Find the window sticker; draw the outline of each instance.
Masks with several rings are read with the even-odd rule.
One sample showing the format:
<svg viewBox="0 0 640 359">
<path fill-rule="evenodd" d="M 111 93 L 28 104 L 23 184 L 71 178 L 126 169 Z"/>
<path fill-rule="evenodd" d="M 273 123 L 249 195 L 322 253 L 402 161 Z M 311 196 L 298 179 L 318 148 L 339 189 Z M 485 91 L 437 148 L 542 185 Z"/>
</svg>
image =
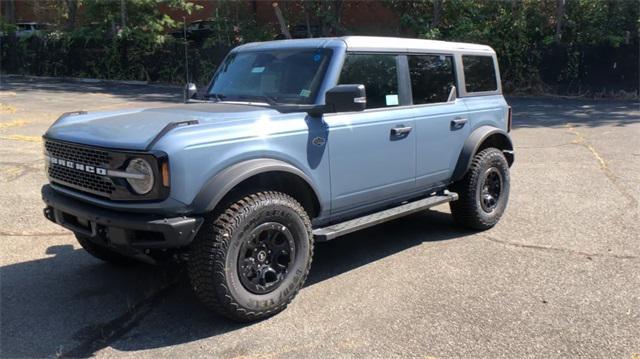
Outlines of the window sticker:
<svg viewBox="0 0 640 359">
<path fill-rule="evenodd" d="M 321 54 L 316 53 L 313 57 L 313 61 L 316 62 L 320 61 L 322 57 Z"/>
<path fill-rule="evenodd" d="M 304 97 L 306 98 L 310 96 L 311 92 L 310 90 L 306 89 L 302 89 L 300 92 L 299 96 Z"/>
<path fill-rule="evenodd" d="M 393 94 L 391 95 L 386 95 L 385 99 L 386 101 L 386 106 L 394 106 L 399 104 L 399 98 L 397 94 Z"/>
<path fill-rule="evenodd" d="M 266 67 L 253 67 L 251 71 L 253 73 L 260 73 L 264 72 L 265 68 Z"/>
</svg>

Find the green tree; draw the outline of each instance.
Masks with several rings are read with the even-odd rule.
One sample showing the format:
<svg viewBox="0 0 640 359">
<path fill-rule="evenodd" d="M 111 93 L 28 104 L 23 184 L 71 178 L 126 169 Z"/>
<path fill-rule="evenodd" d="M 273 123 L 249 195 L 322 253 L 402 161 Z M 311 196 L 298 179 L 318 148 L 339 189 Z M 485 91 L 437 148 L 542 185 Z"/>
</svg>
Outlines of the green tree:
<svg viewBox="0 0 640 359">
<path fill-rule="evenodd" d="M 176 27 L 179 23 L 161 10 L 161 5 L 172 9 L 184 11 L 189 13 L 197 8 L 195 4 L 189 1 L 181 0 L 122 0 L 118 1 L 110 0 L 84 0 L 82 3 L 85 9 L 85 14 L 86 22 L 94 29 L 99 32 L 105 32 L 111 35 L 126 35 L 133 32 L 142 33 L 152 36 L 162 35 L 167 29 Z"/>
</svg>

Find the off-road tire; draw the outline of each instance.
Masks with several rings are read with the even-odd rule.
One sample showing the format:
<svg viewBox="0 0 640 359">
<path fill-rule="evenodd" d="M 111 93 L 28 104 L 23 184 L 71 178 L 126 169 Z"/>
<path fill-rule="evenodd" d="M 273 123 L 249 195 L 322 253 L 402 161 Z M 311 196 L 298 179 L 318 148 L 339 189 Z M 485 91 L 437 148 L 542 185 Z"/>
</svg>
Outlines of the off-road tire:
<svg viewBox="0 0 640 359">
<path fill-rule="evenodd" d="M 506 208 L 508 200 L 510 187 L 509 166 L 507 161 L 501 150 L 494 148 L 486 148 L 475 155 L 469 169 L 463 178 L 451 186 L 451 190 L 458 193 L 459 197 L 457 201 L 450 202 L 450 207 L 453 218 L 456 223 L 465 227 L 476 230 L 485 230 L 495 226 L 503 214 Z M 492 212 L 487 212 L 483 207 L 481 201 L 483 181 L 485 181 L 487 171 L 493 171 L 492 168 L 497 170 L 502 180 L 501 192 L 498 198 L 496 205 Z"/>
<path fill-rule="evenodd" d="M 285 309 L 302 287 L 309 272 L 313 253 L 313 239 L 310 220 L 303 207 L 293 198 L 280 192 L 266 191 L 248 195 L 206 219 L 193 242 L 189 251 L 188 272 L 192 286 L 196 295 L 207 307 L 232 320 L 243 322 L 257 321 L 276 314 Z M 264 294 L 257 294 L 248 290 L 243 284 L 238 266 L 241 249 L 249 234 L 263 223 L 280 222 L 290 230 L 296 247 L 294 258 L 290 260 L 290 269 L 279 286 L 271 292 Z"/>
<path fill-rule="evenodd" d="M 105 247 L 95 243 L 85 236 L 81 234 L 76 233 L 75 235 L 78 242 L 84 250 L 94 257 L 101 260 L 112 264 L 124 266 L 128 266 L 138 264 L 141 262 L 133 258 L 120 254 Z"/>
</svg>

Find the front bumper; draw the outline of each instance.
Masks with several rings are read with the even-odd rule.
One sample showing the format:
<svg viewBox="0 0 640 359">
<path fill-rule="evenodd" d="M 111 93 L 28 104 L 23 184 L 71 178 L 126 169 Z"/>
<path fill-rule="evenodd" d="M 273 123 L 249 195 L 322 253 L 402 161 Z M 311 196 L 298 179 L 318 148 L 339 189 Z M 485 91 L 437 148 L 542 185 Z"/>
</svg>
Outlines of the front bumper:
<svg viewBox="0 0 640 359">
<path fill-rule="evenodd" d="M 88 237 L 94 242 L 120 250 L 138 251 L 150 249 L 161 249 L 182 247 L 190 244 L 203 222 L 203 218 L 182 216 L 171 218 L 150 214 L 122 212 L 106 209 L 82 202 L 60 193 L 47 184 L 42 189 L 42 197 L 47 207 L 43 210 L 46 218 L 76 233 Z"/>
</svg>

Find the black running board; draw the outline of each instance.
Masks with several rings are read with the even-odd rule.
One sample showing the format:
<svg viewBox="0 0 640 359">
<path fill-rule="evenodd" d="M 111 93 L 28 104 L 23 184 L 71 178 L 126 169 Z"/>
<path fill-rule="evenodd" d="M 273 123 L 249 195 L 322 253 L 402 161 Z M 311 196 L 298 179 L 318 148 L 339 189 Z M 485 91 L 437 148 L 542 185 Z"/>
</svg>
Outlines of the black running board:
<svg viewBox="0 0 640 359">
<path fill-rule="evenodd" d="M 313 234 L 316 241 L 328 241 L 340 236 L 348 234 L 359 230 L 414 213 L 445 203 L 457 200 L 459 194 L 446 191 L 440 195 L 436 195 L 412 202 L 407 203 L 388 209 L 368 215 L 329 226 L 313 230 Z"/>
</svg>

